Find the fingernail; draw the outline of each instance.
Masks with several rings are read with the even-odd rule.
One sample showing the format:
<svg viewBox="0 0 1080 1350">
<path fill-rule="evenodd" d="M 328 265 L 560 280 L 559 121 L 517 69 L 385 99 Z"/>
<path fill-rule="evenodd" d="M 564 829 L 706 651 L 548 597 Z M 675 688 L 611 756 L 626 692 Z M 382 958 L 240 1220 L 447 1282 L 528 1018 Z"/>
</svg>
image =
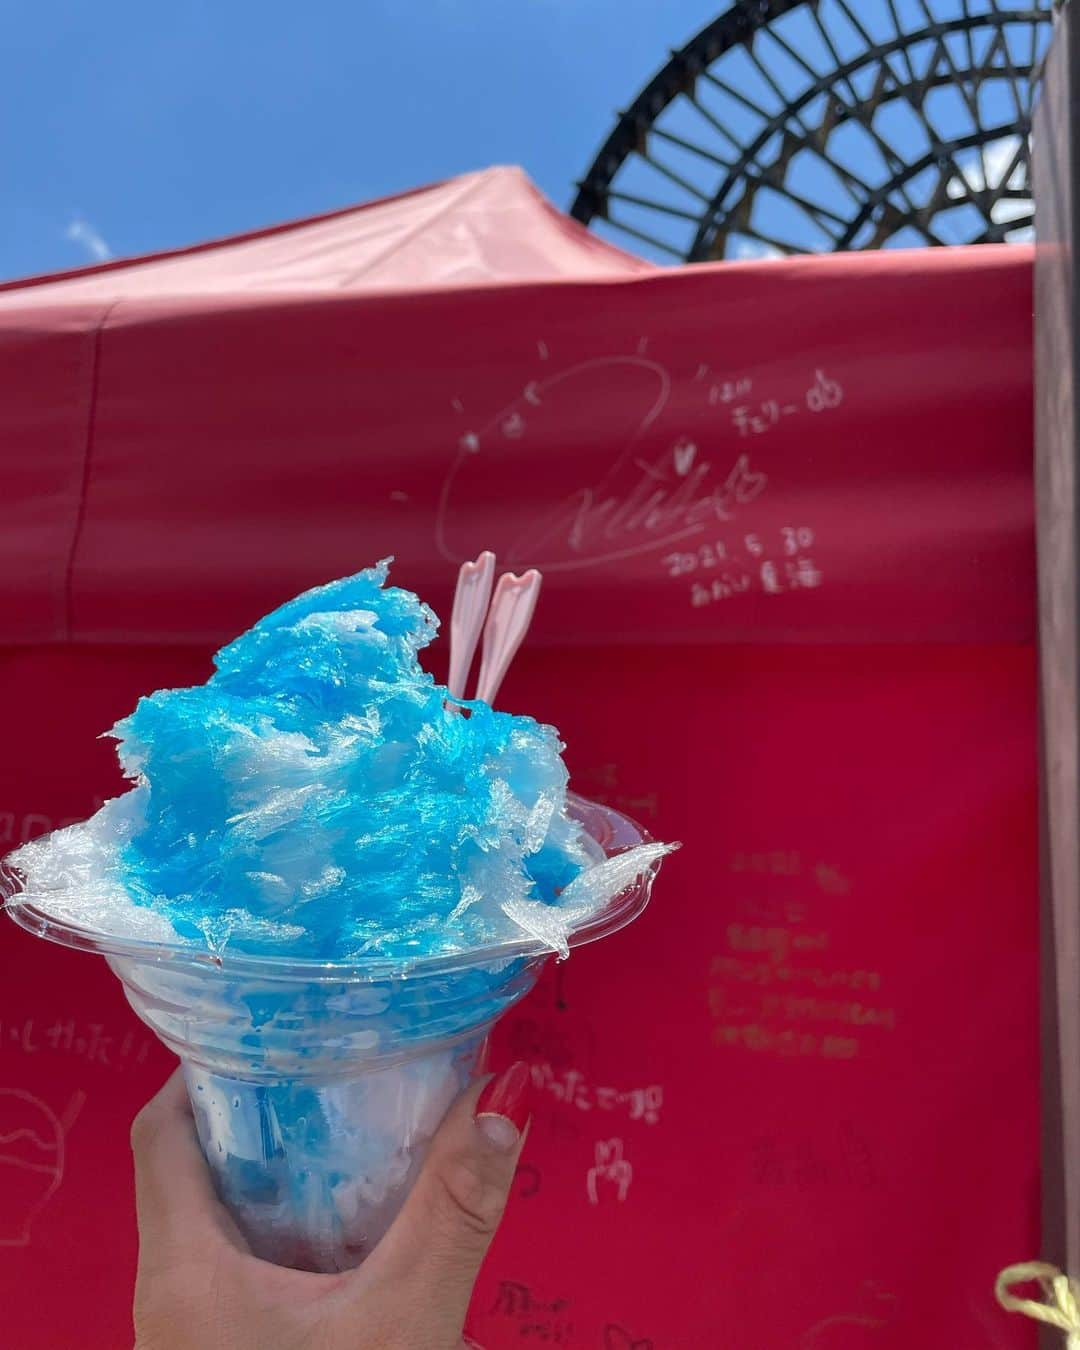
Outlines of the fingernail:
<svg viewBox="0 0 1080 1350">
<path fill-rule="evenodd" d="M 476 1124 L 490 1143 L 500 1151 L 508 1152 L 516 1146 L 529 1119 L 529 1096 L 531 1076 L 528 1064 L 518 1061 L 488 1082 L 479 1097 L 475 1113 Z"/>
</svg>

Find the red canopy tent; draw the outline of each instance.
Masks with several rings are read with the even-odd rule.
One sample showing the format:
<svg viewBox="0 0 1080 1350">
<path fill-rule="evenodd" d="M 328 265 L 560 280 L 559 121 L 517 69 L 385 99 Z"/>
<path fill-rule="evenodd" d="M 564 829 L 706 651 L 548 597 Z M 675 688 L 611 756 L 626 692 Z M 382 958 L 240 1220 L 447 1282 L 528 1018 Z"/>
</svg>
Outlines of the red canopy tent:
<svg viewBox="0 0 1080 1350">
<path fill-rule="evenodd" d="M 668 866 L 651 910 L 630 930 L 560 965 L 498 1031 L 496 1054 L 531 1060 L 538 1107 L 515 1202 L 476 1295 L 472 1331 L 489 1350 L 535 1340 L 608 1350 L 724 1345 L 729 1350 L 1031 1344 L 1031 1332 L 993 1305 L 993 1275 L 1038 1250 L 1038 957 L 1030 250 L 989 247 L 660 270 L 609 247 L 552 209 L 517 171 L 500 169 L 331 215 L 188 250 L 0 287 L 0 670 L 5 752 L 0 770 L 0 850 L 90 810 L 122 786 L 101 733 L 147 689 L 204 679 L 213 647 L 298 590 L 394 553 L 394 576 L 446 614 L 457 562 L 489 546 L 510 566 L 541 565 L 547 578 L 534 633 L 500 701 L 561 726 L 578 790 L 615 803 L 685 848 Z M 125 1124 L 168 1069 L 101 963 L 37 943 L 6 925 L 0 1029 L 0 1282 L 11 1339 L 24 1350 L 124 1344 L 135 1250 Z"/>
</svg>

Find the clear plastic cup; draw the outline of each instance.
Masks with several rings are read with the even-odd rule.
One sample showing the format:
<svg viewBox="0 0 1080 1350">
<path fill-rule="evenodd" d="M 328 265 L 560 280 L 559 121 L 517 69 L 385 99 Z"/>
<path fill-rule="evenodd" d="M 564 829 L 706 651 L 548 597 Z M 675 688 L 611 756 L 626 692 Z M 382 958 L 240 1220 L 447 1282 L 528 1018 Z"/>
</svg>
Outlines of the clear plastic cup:
<svg viewBox="0 0 1080 1350">
<path fill-rule="evenodd" d="M 54 942 L 104 955 L 137 1015 L 180 1057 L 203 1149 L 220 1194 L 256 1255 L 279 1264 L 307 1270 L 338 1271 L 357 1265 L 385 1232 L 407 1196 L 435 1128 L 450 1103 L 481 1065 L 486 1037 L 495 1021 L 531 989 L 551 952 L 529 937 L 447 957 L 419 959 L 406 967 L 380 958 L 343 963 L 210 953 L 184 945 L 111 937 L 50 913 L 48 893 L 29 891 L 9 867 L 0 878 L 7 911 L 22 928 Z M 633 920 L 647 904 L 659 861 L 568 936 L 572 947 L 606 936 Z M 572 797 L 569 809 L 608 858 L 651 840 L 633 821 L 607 807 Z"/>
</svg>

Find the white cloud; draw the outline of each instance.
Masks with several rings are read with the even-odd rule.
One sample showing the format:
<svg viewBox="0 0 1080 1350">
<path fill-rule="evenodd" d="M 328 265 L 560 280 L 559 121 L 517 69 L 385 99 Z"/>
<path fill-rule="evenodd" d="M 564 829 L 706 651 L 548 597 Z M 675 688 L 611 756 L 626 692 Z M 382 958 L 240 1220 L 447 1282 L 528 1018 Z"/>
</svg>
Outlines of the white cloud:
<svg viewBox="0 0 1080 1350">
<path fill-rule="evenodd" d="M 82 246 L 94 261 L 105 261 L 113 258 L 113 253 L 106 241 L 94 226 L 80 216 L 76 216 L 68 225 L 65 234 L 68 239 Z"/>
<path fill-rule="evenodd" d="M 947 187 L 948 196 L 955 201 L 966 199 L 970 192 L 980 192 L 987 188 L 993 193 L 1007 187 L 1016 191 L 1024 184 L 1024 168 L 1019 164 L 1008 174 L 1021 143 L 1018 136 L 1010 135 L 984 146 L 980 154 L 971 156 L 960 167 L 960 176 L 953 176 Z M 997 225 L 1006 225 L 1013 220 L 1020 220 L 1031 215 L 1034 205 L 1029 198 L 999 197 L 990 207 L 990 217 Z M 1007 242 L 1029 242 L 1034 236 L 1033 228 L 1022 225 L 1003 234 Z"/>
<path fill-rule="evenodd" d="M 1020 138 L 1014 135 L 1004 137 L 983 147 L 981 154 L 973 153 L 960 168 L 961 175 L 966 184 L 955 177 L 948 184 L 948 196 L 955 198 L 967 197 L 967 188 L 977 192 L 981 191 L 988 185 L 992 190 L 1002 186 L 1002 181 L 1020 145 Z M 1018 165 L 1012 174 L 1008 186 L 1017 187 L 1022 182 L 1023 168 Z M 982 168 L 985 163 L 985 176 Z"/>
<path fill-rule="evenodd" d="M 777 259 L 784 257 L 784 253 L 774 246 L 763 241 L 736 234 L 730 244 L 726 255 L 729 260 L 754 260 Z"/>
<path fill-rule="evenodd" d="M 999 224 L 1007 223 L 1030 215 L 1032 210 L 1032 203 L 1030 199 L 1016 198 L 1002 198 L 992 204 L 990 214 L 993 221 Z"/>
</svg>

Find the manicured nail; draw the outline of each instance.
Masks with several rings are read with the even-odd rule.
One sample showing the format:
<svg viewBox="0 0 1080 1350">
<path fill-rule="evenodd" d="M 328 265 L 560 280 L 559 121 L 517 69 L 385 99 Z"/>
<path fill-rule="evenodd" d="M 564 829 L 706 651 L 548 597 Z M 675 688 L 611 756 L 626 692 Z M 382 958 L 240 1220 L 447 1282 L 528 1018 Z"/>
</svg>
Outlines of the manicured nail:
<svg viewBox="0 0 1080 1350">
<path fill-rule="evenodd" d="M 475 1113 L 476 1124 L 489 1142 L 500 1151 L 507 1152 L 516 1147 L 529 1119 L 529 1101 L 531 1074 L 527 1063 L 518 1061 L 488 1082 L 479 1097 Z"/>
</svg>

